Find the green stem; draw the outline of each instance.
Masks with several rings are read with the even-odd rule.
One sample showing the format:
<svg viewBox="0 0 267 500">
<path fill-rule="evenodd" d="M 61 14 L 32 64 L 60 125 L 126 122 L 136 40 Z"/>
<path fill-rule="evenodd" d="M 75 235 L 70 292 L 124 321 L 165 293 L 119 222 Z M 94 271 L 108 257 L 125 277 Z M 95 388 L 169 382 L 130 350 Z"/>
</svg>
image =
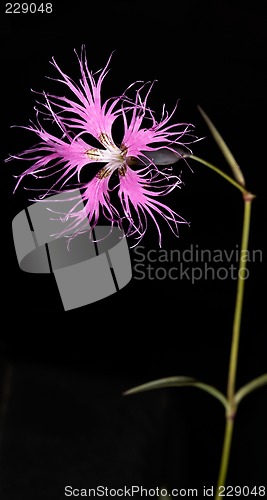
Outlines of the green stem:
<svg viewBox="0 0 267 500">
<path fill-rule="evenodd" d="M 233 329 L 231 350 L 229 367 L 228 378 L 227 395 L 229 403 L 232 405 L 234 404 L 235 387 L 237 367 L 240 332 L 243 305 L 244 291 L 246 276 L 246 261 L 242 260 L 247 253 L 249 236 L 252 198 L 248 196 L 244 198 L 244 213 L 243 228 L 241 244 L 238 278 L 236 300 L 233 324 Z"/>
<path fill-rule="evenodd" d="M 254 196 L 248 193 L 242 196 L 244 197 L 244 212 L 242 236 L 240 254 L 238 276 L 237 290 L 235 308 L 233 323 L 233 328 L 228 377 L 227 395 L 230 411 L 226 413 L 226 422 L 224 440 L 222 454 L 216 493 L 215 500 L 220 499 L 219 494 L 218 487 L 225 485 L 229 464 L 230 455 L 236 410 L 237 410 L 237 404 L 235 400 L 235 391 L 238 357 L 241 324 L 245 283 L 246 275 L 246 261 L 243 262 L 243 256 L 247 253 L 249 237 L 251 210 L 251 203 Z"/>
<path fill-rule="evenodd" d="M 246 261 L 243 262 L 243 258 L 247 253 L 249 237 L 251 212 L 251 203 L 255 196 L 249 192 L 240 184 L 215 166 L 196 156 L 190 154 L 189 158 L 201 163 L 217 173 L 243 193 L 244 207 L 243 225 L 239 263 L 237 289 L 234 316 L 233 320 L 232 339 L 228 374 L 227 395 L 228 409 L 226 412 L 226 419 L 224 439 L 218 480 L 215 500 L 220 499 L 219 495 L 218 486 L 225 486 L 229 464 L 235 417 L 238 403 L 235 398 L 235 392 L 238 358 L 240 333 L 243 305 L 245 281 L 247 276 Z"/>
<path fill-rule="evenodd" d="M 215 494 L 215 500 L 221 498 L 219 495 L 219 487 L 224 486 L 227 474 L 229 462 L 231 447 L 232 441 L 232 437 L 234 425 L 234 419 L 228 416 L 226 422 L 225 431 L 221 461 L 219 475 L 217 484 L 217 488 Z"/>
</svg>

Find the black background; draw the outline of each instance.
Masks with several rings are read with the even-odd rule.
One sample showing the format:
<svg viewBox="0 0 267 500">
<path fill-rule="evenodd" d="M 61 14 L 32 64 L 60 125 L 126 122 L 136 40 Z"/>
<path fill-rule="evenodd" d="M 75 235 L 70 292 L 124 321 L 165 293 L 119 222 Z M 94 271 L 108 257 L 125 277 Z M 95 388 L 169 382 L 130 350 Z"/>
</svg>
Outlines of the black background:
<svg viewBox="0 0 267 500">
<path fill-rule="evenodd" d="M 1 368 L 3 377 L 2 432 L 2 490 L 6 500 L 64 498 L 64 484 L 87 488 L 95 484 L 142 484 L 186 488 L 216 483 L 224 427 L 223 408 L 207 394 L 191 389 L 173 389 L 124 398 L 121 392 L 134 384 L 169 375 L 190 375 L 225 390 L 226 386 L 236 282 L 232 280 L 202 280 L 193 285 L 188 281 L 134 279 L 118 293 L 99 302 L 64 313 L 53 276 L 25 274 L 18 268 L 13 245 L 11 226 L 13 217 L 27 205 L 27 192 L 21 188 L 13 195 L 14 177 L 22 165 L 3 161 L 10 154 L 16 154 L 32 144 L 32 137 L 21 129 L 9 129 L 13 125 L 24 125 L 34 118 L 34 96 L 30 89 L 61 92 L 60 85 L 45 78 L 57 76 L 49 62 L 53 56 L 66 74 L 78 79 L 78 68 L 75 53 L 85 43 L 90 70 L 97 70 L 103 67 L 113 50 L 111 68 L 104 84 L 104 97 L 117 95 L 135 80 L 156 80 L 149 104 L 160 114 L 163 102 L 170 111 L 178 100 L 177 121 L 194 123 L 197 136 L 206 138 L 192 146 L 195 153 L 230 173 L 229 168 L 210 135 L 197 109 L 200 104 L 220 131 L 242 168 L 248 188 L 257 196 L 253 203 L 250 249 L 263 249 L 266 235 L 265 153 L 266 135 L 266 16 L 256 3 L 245 5 L 226 1 L 202 2 L 190 1 L 164 5 L 144 2 L 87 5 L 79 0 L 72 4 L 53 2 L 53 14 L 5 14 L 1 4 L 2 132 L 2 224 L 1 233 L 2 273 L 2 297 Z M 183 165 L 184 188 L 169 196 L 170 206 L 191 223 L 190 228 L 182 225 L 178 241 L 163 227 L 163 247 L 168 251 L 175 248 L 186 249 L 192 244 L 204 249 L 234 249 L 240 243 L 243 205 L 240 193 L 205 167 L 192 162 L 193 173 Z M 228 484 L 266 485 L 266 391 L 264 387 L 243 401 L 237 419 Z M 237 386 L 266 372 L 265 281 L 264 262 L 249 263 L 250 278 L 246 285 Z M 156 231 L 151 226 L 142 242 L 146 250 L 158 248 Z"/>
</svg>

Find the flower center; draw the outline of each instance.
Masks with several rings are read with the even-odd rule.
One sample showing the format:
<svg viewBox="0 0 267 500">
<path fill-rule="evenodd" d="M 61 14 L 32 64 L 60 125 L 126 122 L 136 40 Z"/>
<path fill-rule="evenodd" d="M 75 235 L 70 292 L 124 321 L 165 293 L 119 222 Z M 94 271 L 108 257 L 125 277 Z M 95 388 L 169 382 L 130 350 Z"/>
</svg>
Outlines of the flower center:
<svg viewBox="0 0 267 500">
<path fill-rule="evenodd" d="M 110 176 L 114 171 L 118 169 L 120 175 L 124 176 L 126 172 L 126 163 L 127 147 L 123 144 L 119 147 L 114 143 L 112 138 L 107 135 L 108 134 L 101 133 L 99 137 L 99 142 L 103 145 L 105 149 L 92 148 L 86 151 L 87 157 L 96 162 L 102 162 L 108 164 L 98 172 L 97 177 L 100 179 Z"/>
<path fill-rule="evenodd" d="M 125 158 L 127 153 L 127 148 L 123 144 L 119 147 L 113 142 L 112 138 L 103 133 L 99 136 L 99 140 L 106 149 L 91 148 L 86 151 L 86 155 L 91 159 L 97 162 L 119 162 L 120 164 L 125 162 Z"/>
</svg>

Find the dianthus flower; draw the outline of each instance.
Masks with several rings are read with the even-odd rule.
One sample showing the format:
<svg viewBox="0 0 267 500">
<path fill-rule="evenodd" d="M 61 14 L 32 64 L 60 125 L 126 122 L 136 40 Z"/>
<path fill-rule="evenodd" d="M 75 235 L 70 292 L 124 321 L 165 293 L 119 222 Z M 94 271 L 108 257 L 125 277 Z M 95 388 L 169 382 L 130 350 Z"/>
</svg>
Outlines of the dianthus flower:
<svg viewBox="0 0 267 500">
<path fill-rule="evenodd" d="M 163 105 L 161 117 L 157 122 L 154 112 L 148 107 L 147 103 L 153 84 L 133 84 L 120 96 L 102 100 L 102 84 L 108 72 L 111 56 L 102 71 L 94 75 L 88 68 L 84 47 L 78 57 L 80 76 L 79 83 L 75 83 L 69 76 L 62 71 L 53 58 L 51 63 L 60 75 L 56 80 L 64 85 L 70 92 L 72 98 L 43 93 L 41 108 L 37 106 L 36 122 L 22 127 L 38 135 L 39 143 L 17 155 L 8 157 L 28 161 L 30 165 L 18 178 L 17 186 L 27 176 L 54 178 L 45 194 L 39 195 L 39 200 L 44 200 L 47 196 L 65 191 L 69 191 L 73 205 L 69 212 L 60 217 L 65 224 L 59 236 L 68 235 L 72 238 L 88 228 L 88 221 L 92 229 L 98 224 L 100 216 L 107 219 L 111 227 L 115 224 L 124 229 L 126 236 L 134 236 L 137 244 L 145 234 L 149 218 L 156 224 L 160 247 L 161 241 L 160 217 L 166 222 L 174 234 L 178 237 L 178 224 L 187 222 L 161 200 L 182 183 L 179 175 L 175 175 L 170 167 L 165 166 L 174 162 L 181 156 L 180 148 L 190 151 L 188 146 L 192 141 L 191 133 L 193 125 L 184 123 L 171 123 L 177 107 L 169 114 Z M 99 169 L 88 182 L 81 182 L 81 172 L 90 168 L 91 164 L 99 165 Z M 116 120 L 121 120 L 123 131 L 120 143 L 114 141 L 112 128 Z M 57 131 L 57 135 L 50 133 L 44 125 L 45 120 L 50 120 Z M 134 99 L 129 98 L 126 92 L 134 90 Z M 81 196 L 74 189 L 78 184 Z M 117 175 L 117 182 L 110 182 Z M 114 193 L 117 194 L 117 202 L 114 201 Z"/>
</svg>

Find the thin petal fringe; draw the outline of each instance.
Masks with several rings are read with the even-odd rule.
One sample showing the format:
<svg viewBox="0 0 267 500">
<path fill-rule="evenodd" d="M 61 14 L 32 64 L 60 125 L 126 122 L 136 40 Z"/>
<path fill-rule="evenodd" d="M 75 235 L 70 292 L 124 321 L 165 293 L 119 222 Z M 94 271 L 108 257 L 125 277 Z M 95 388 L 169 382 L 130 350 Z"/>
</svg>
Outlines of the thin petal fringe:
<svg viewBox="0 0 267 500">
<path fill-rule="evenodd" d="M 108 222 L 112 229 L 115 224 L 120 224 L 120 220 L 121 218 L 116 208 L 111 204 L 110 200 L 108 182 L 109 184 L 109 178 L 98 179 L 98 177 L 94 177 L 90 182 L 80 187 L 81 194 L 76 196 L 64 197 L 64 201 L 73 201 L 74 203 L 73 207 L 67 213 L 59 212 L 55 210 L 49 209 L 52 213 L 59 215 L 59 217 L 53 218 L 51 216 L 51 220 L 61 220 L 64 224 L 69 223 L 59 233 L 51 235 L 56 238 L 67 237 L 69 242 L 80 234 L 82 234 L 87 231 L 91 232 L 94 227 L 98 224 L 100 215 L 103 215 Z M 53 202 L 59 202 L 60 200 L 54 199 Z"/>
<path fill-rule="evenodd" d="M 125 176 L 121 177 L 120 181 L 119 196 L 124 214 L 124 227 L 127 220 L 126 236 L 135 236 L 137 241 L 134 247 L 141 241 L 147 229 L 148 221 L 148 216 L 150 216 L 156 226 L 160 248 L 162 243 L 162 236 L 160 227 L 158 222 L 156 216 L 163 218 L 175 236 L 179 237 L 178 225 L 181 223 L 188 224 L 188 222 L 171 209 L 165 204 L 156 199 L 156 197 L 166 195 L 181 184 L 180 178 L 173 175 L 146 167 L 137 171 L 134 171 L 128 167 Z"/>
</svg>

